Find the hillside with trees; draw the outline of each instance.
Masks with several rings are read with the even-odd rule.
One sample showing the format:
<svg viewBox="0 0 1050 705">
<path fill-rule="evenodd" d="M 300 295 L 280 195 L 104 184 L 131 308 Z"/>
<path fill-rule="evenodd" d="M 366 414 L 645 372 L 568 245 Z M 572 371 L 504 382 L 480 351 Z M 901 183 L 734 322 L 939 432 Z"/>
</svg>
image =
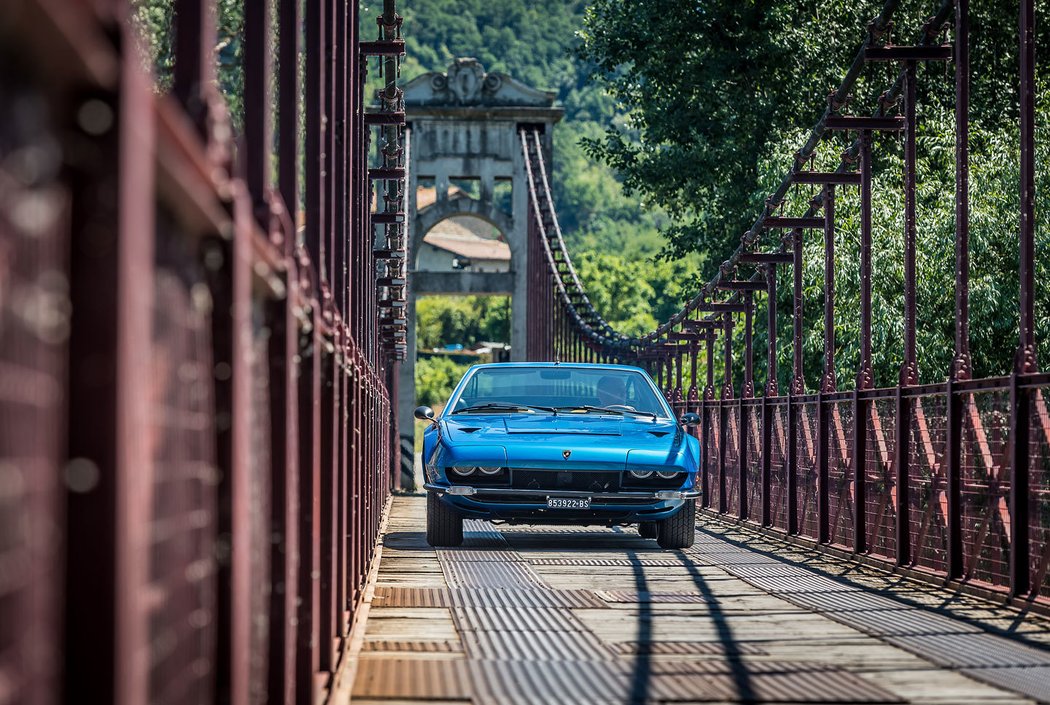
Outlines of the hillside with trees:
<svg viewBox="0 0 1050 705">
<path fill-rule="evenodd" d="M 766 0 L 759 2 L 652 3 L 641 0 L 417 0 L 402 6 L 407 52 L 402 79 L 445 68 L 457 56 L 476 56 L 489 70 L 502 70 L 531 85 L 555 90 L 567 116 L 556 128 L 552 187 L 568 245 L 595 303 L 624 334 L 642 333 L 671 314 L 728 255 L 755 218 L 851 61 L 869 20 L 883 7 L 879 0 Z M 1016 336 L 1018 159 L 1017 20 L 1014 2 L 974 3 L 971 53 L 975 71 L 971 93 L 971 344 L 976 376 L 1003 373 L 1012 365 Z M 920 373 L 924 382 L 944 379 L 951 354 L 954 279 L 950 266 L 954 235 L 954 96 L 950 67 L 938 64 L 919 67 L 918 193 Z M 898 137 L 878 137 L 874 162 L 875 359 L 878 384 L 895 382 L 902 334 L 902 145 Z M 859 231 L 857 193 L 843 189 L 838 204 L 838 309 L 856 312 L 859 288 L 855 255 Z M 1049 209 L 1043 208 L 1050 158 L 1048 147 L 1050 64 L 1038 61 L 1037 249 L 1050 248 Z M 162 87 L 169 80 L 171 64 L 171 3 L 166 0 L 135 0 L 136 11 Z M 221 85 L 237 121 L 239 101 L 240 3 L 219 1 Z M 463 302 L 431 303 L 421 339 L 460 343 Z M 910 44 L 939 3 L 928 0 L 902 0 L 887 41 Z M 896 66 L 865 70 L 848 110 L 863 114 L 896 77 Z M 837 317 L 839 380 L 852 380 L 859 336 L 856 315 Z M 822 321 L 818 305 L 806 306 L 805 365 L 811 372 L 820 369 Z M 804 278 L 807 300 L 820 301 L 823 287 L 819 238 L 806 241 Z M 1042 360 L 1050 359 L 1050 288 L 1037 286 L 1037 322 Z M 847 139 L 836 134 L 819 148 L 815 168 L 834 168 Z M 367 0 L 361 5 L 364 34 L 373 35 L 379 0 Z M 789 368 L 788 326 L 781 326 L 782 373 Z M 1050 42 L 1050 24 L 1036 26 L 1038 45 Z M 1037 281 L 1048 280 L 1044 257 L 1037 264 Z M 781 311 L 789 310 L 788 287 L 781 287 Z M 765 333 L 759 320 L 755 344 L 763 346 Z"/>
<path fill-rule="evenodd" d="M 583 152 L 616 169 L 632 193 L 676 216 L 666 231 L 673 253 L 706 252 L 704 275 L 709 278 L 750 227 L 826 105 L 828 93 L 839 84 L 882 2 L 783 0 L 744 3 L 733 0 L 659 4 L 638 0 L 595 0 L 586 11 L 580 55 L 596 68 L 592 76 L 629 117 L 583 145 Z M 970 115 L 971 348 L 975 377 L 1010 371 L 1017 343 L 1019 134 L 1017 7 L 1013 2 L 971 3 L 971 58 L 973 67 Z M 918 264 L 919 368 L 922 381 L 942 381 L 947 375 L 953 348 L 954 284 L 954 73 L 950 65 L 930 64 L 918 68 Z M 878 136 L 873 152 L 874 362 L 878 385 L 895 385 L 901 358 L 903 295 L 903 146 L 900 136 Z M 838 378 L 850 387 L 859 355 L 858 282 L 859 196 L 856 189 L 840 189 L 836 209 L 837 249 L 837 309 L 850 314 L 837 316 Z M 811 388 L 821 370 L 823 270 L 821 237 L 810 237 L 805 244 L 806 343 L 805 363 Z M 1050 65 L 1037 61 L 1037 252 L 1050 246 L 1046 185 L 1050 170 L 1048 144 Z M 895 63 L 866 68 L 844 113 L 869 115 L 900 70 Z M 912 0 L 901 2 L 886 42 L 906 44 L 919 42 L 924 23 L 941 3 Z M 1042 341 L 1041 359 L 1050 359 L 1050 289 L 1037 287 L 1037 339 Z M 850 138 L 835 133 L 818 148 L 814 169 L 834 170 Z M 790 371 L 790 333 L 782 325 L 781 372 Z M 786 213 L 801 215 L 813 188 L 786 205 Z M 1045 23 L 1036 26 L 1038 46 L 1050 42 L 1050 27 Z M 1036 281 L 1047 281 L 1047 258 L 1037 261 Z M 780 311 L 790 311 L 790 291 L 781 286 Z M 763 347 L 765 333 L 759 322 L 756 345 Z M 953 40 L 946 28 L 941 40 Z"/>
</svg>

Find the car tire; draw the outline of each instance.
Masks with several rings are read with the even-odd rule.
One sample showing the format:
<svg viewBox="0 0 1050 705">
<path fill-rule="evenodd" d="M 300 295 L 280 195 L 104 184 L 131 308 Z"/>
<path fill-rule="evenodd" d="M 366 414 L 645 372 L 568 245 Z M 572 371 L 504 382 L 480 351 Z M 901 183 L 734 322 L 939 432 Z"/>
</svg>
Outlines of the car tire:
<svg viewBox="0 0 1050 705">
<path fill-rule="evenodd" d="M 696 505 L 695 499 L 685 501 L 680 510 L 668 518 L 658 522 L 658 542 L 661 547 L 667 549 L 678 549 L 691 547 L 695 539 L 695 527 Z"/>
<path fill-rule="evenodd" d="M 439 547 L 453 547 L 461 545 L 463 541 L 463 518 L 454 508 L 447 505 L 435 493 L 427 493 L 427 542 L 430 546 Z"/>
<path fill-rule="evenodd" d="M 643 521 L 638 524 L 638 530 L 639 534 L 642 538 L 651 539 L 658 537 L 659 531 L 657 522 L 653 521 Z"/>
</svg>

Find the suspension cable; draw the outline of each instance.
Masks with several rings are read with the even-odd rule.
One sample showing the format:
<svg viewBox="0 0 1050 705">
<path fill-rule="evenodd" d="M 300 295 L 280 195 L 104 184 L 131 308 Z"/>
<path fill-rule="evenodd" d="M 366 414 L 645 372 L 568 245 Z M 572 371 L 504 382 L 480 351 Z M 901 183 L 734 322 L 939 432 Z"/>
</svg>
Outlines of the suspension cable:
<svg viewBox="0 0 1050 705">
<path fill-rule="evenodd" d="M 551 195 L 537 129 L 533 129 L 532 139 L 535 147 L 536 167 L 553 227 L 553 239 L 567 269 L 572 286 L 581 296 L 581 305 L 602 330 L 597 330 L 586 321 L 569 295 L 564 279 L 565 273 L 560 269 L 551 249 L 551 238 L 543 222 L 525 128 L 519 130 L 528 180 L 530 198 L 540 231 L 546 260 L 559 294 L 572 319 L 586 336 L 606 347 L 635 349 L 639 352 L 663 345 L 661 338 L 687 318 L 702 303 L 717 290 L 719 284 L 739 266 L 741 257 L 756 245 L 765 229 L 764 223 L 782 203 L 801 166 L 811 158 L 827 130 L 826 123 L 845 103 L 865 65 L 865 55 L 868 48 L 875 45 L 889 26 L 891 17 L 900 0 L 887 0 L 878 16 L 869 23 L 869 30 L 840 85 L 829 97 L 827 107 L 812 129 L 803 147 L 796 153 L 791 166 L 751 227 L 741 238 L 741 243 L 714 275 L 691 300 L 665 322 L 643 336 L 629 337 L 618 333 L 597 311 L 587 295 L 566 248 Z M 936 14 L 925 24 L 918 45 L 925 46 L 932 44 L 954 9 L 954 0 L 943 0 Z M 894 104 L 903 90 L 906 72 L 902 68 L 894 82 L 882 95 L 872 117 L 885 117 L 888 106 Z M 836 172 L 845 172 L 861 150 L 859 136 L 842 155 Z M 804 217 L 813 217 L 821 206 L 817 199 L 813 199 Z M 737 292 L 726 301 L 738 302 L 742 295 Z M 762 271 L 757 271 L 750 279 L 756 282 Z M 713 314 L 705 319 L 710 321 L 719 314 Z M 785 251 L 782 243 L 779 251 Z"/>
</svg>

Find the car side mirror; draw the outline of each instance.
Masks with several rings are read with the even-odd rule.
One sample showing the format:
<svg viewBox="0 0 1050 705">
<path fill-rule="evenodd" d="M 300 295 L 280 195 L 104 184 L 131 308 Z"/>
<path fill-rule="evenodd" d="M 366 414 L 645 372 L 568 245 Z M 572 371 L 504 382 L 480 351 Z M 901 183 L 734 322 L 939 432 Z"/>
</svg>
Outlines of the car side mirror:
<svg viewBox="0 0 1050 705">
<path fill-rule="evenodd" d="M 693 412 L 687 412 L 682 414 L 680 420 L 683 425 L 687 427 L 693 427 L 699 425 L 701 420 L 699 415 Z"/>
<path fill-rule="evenodd" d="M 434 410 L 428 406 L 419 406 L 414 411 L 414 417 L 419 420 L 424 421 L 428 421 L 433 424 L 436 424 Z"/>
</svg>

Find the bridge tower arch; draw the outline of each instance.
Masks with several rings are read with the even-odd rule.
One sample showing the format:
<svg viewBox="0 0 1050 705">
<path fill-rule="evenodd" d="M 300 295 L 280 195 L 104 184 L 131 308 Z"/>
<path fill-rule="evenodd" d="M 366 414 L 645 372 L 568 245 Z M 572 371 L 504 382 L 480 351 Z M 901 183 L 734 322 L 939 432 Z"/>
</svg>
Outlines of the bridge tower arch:
<svg viewBox="0 0 1050 705">
<path fill-rule="evenodd" d="M 563 109 L 554 106 L 555 93 L 532 88 L 501 72 L 487 72 L 476 58 L 458 58 L 443 72 L 427 72 L 404 86 L 406 116 L 410 132 L 408 214 L 410 248 L 407 304 L 408 350 L 406 362 L 400 366 L 398 393 L 403 488 L 414 487 L 414 436 L 416 321 L 416 297 L 427 294 L 511 293 L 511 359 L 524 359 L 526 348 L 526 294 L 528 263 L 528 185 L 518 129 L 520 125 L 543 126 L 543 146 L 549 158 L 552 148 L 552 126 L 563 117 Z M 510 269 L 506 272 L 481 272 L 462 270 L 431 272 L 417 270 L 416 260 L 425 236 L 437 223 L 458 215 L 469 215 L 485 220 L 502 233 L 510 250 Z M 417 196 L 422 185 L 433 185 L 434 201 L 421 206 Z M 451 183 L 467 181 L 477 184 L 474 192 L 450 189 Z M 497 199 L 497 186 L 510 184 L 510 200 Z"/>
</svg>

